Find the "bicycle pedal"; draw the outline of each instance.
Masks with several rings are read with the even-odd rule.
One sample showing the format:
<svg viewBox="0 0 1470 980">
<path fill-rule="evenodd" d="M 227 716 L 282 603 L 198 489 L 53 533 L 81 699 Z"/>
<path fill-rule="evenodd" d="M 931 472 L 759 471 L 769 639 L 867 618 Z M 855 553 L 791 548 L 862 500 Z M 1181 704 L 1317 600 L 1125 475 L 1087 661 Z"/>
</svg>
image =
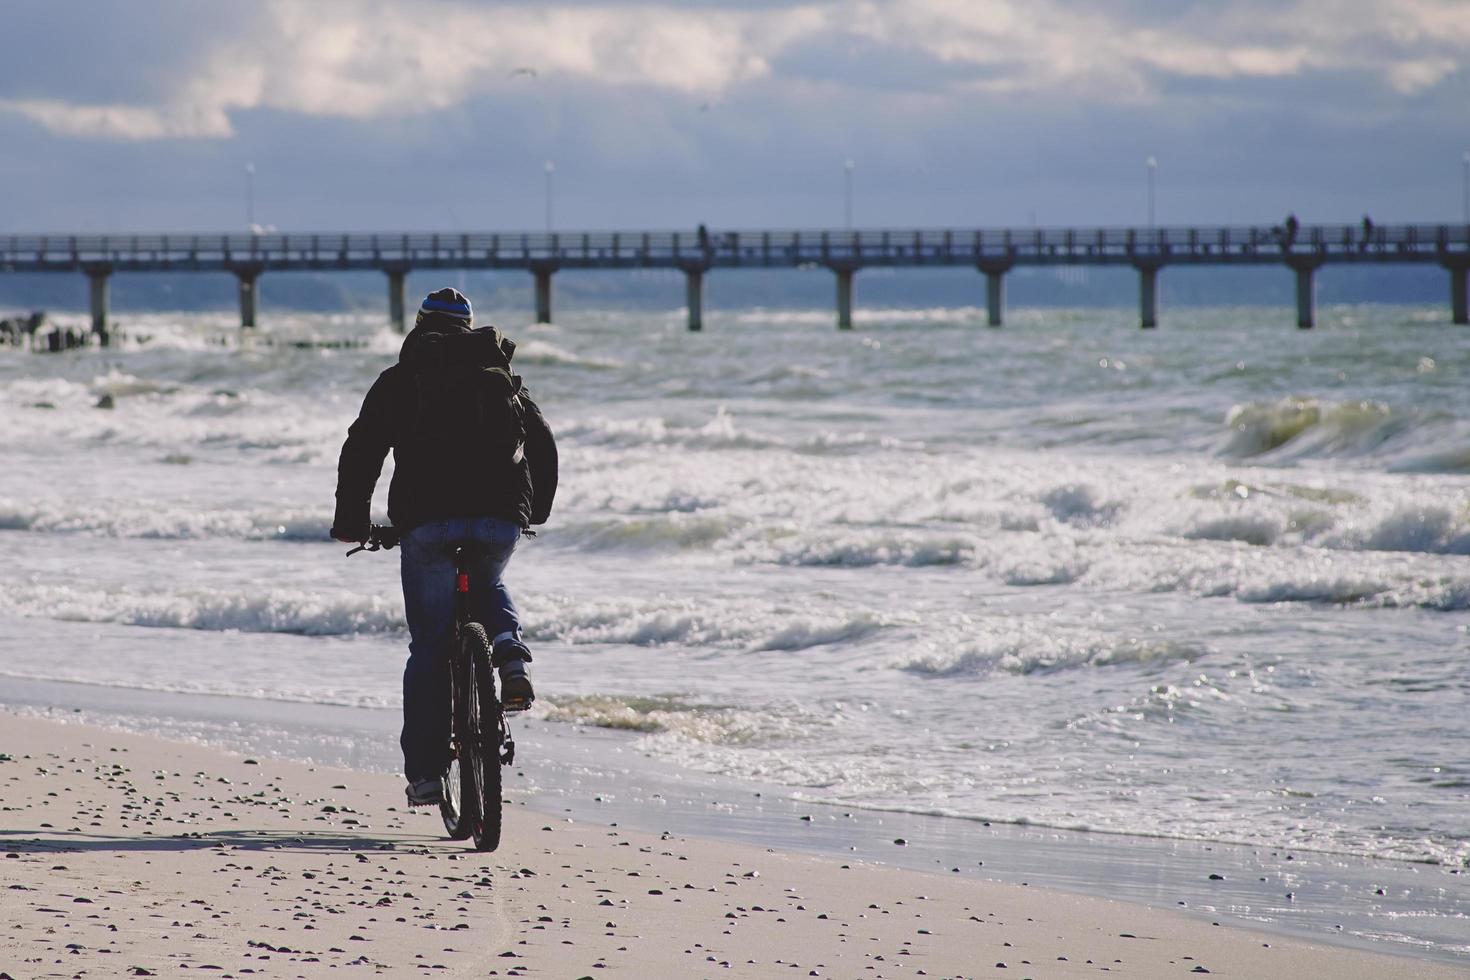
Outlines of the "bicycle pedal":
<svg viewBox="0 0 1470 980">
<path fill-rule="evenodd" d="M 412 785 L 404 788 L 409 807 L 426 806 L 437 806 L 443 804 L 445 797 L 444 787 L 441 779 L 438 785 L 438 793 L 432 792 L 432 788 L 421 785 L 418 786 L 421 795 L 416 796 L 414 791 L 416 787 Z"/>
</svg>

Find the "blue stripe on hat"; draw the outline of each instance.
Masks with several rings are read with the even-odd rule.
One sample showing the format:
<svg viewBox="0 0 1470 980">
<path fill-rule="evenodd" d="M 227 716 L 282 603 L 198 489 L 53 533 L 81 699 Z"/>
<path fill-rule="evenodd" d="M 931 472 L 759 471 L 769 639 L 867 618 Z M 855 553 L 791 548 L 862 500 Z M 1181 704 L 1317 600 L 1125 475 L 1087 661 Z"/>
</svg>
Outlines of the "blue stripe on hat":
<svg viewBox="0 0 1470 980">
<path fill-rule="evenodd" d="M 421 311 L 447 313 L 465 317 L 471 316 L 471 309 L 468 303 L 460 303 L 448 302 L 428 297 L 422 302 Z"/>
</svg>

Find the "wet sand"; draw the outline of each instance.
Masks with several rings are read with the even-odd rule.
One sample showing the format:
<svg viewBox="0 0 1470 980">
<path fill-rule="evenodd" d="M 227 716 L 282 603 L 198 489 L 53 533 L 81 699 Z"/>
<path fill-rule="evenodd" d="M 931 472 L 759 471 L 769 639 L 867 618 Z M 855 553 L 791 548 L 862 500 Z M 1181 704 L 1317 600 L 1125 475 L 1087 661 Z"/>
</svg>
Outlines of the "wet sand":
<svg viewBox="0 0 1470 980">
<path fill-rule="evenodd" d="M 100 976 L 319 977 L 353 965 L 398 976 L 695 977 L 1019 977 L 1223 975 L 1241 977 L 1465 977 L 1470 970 L 1397 956 L 1313 944 L 1192 919 L 1171 911 L 941 873 L 926 873 L 578 821 L 511 803 L 501 850 L 484 856 L 444 838 L 437 812 L 406 809 L 398 778 L 309 765 L 0 713 L 0 887 L 6 915 L 0 938 L 0 978 Z"/>
</svg>

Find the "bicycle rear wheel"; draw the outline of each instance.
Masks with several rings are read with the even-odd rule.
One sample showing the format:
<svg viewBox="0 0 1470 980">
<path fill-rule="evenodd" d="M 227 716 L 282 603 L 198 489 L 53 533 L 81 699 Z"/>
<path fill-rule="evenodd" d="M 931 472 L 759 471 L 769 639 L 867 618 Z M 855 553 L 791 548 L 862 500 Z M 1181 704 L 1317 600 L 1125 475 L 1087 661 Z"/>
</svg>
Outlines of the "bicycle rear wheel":
<svg viewBox="0 0 1470 980">
<path fill-rule="evenodd" d="M 471 702 L 470 693 L 473 686 L 473 675 L 469 659 L 464 657 L 463 644 L 452 660 L 450 668 L 451 708 L 451 743 L 455 751 L 448 770 L 445 797 L 439 809 L 448 835 L 454 840 L 466 840 L 472 836 L 478 807 L 478 793 L 472 780 L 471 768 L 465 757 L 464 746 L 471 728 Z"/>
<path fill-rule="evenodd" d="M 463 629 L 461 636 L 461 658 L 472 676 L 468 686 L 469 713 L 467 736 L 462 741 L 461 772 L 468 770 L 470 777 L 465 783 L 474 787 L 474 818 L 471 823 L 475 848 L 480 851 L 494 851 L 500 843 L 502 818 L 500 745 L 502 740 L 502 714 L 495 688 L 490 643 L 483 626 L 477 623 L 468 623 Z"/>
</svg>

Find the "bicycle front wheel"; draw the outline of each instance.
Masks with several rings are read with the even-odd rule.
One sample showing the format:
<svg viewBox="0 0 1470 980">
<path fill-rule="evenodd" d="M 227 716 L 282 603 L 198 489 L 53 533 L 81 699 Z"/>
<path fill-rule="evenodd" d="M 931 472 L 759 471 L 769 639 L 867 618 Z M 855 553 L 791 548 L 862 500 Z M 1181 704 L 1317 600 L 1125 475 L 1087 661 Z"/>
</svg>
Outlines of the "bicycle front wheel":
<svg viewBox="0 0 1470 980">
<path fill-rule="evenodd" d="M 450 668 L 451 742 L 453 753 L 446 780 L 446 793 L 440 809 L 446 831 L 453 840 L 467 840 L 473 835 L 478 805 L 478 794 L 466 755 L 465 745 L 471 730 L 473 671 L 462 647 L 453 659 Z"/>
<path fill-rule="evenodd" d="M 494 851 L 500 843 L 502 816 L 500 744 L 502 735 L 502 714 L 495 688 L 490 643 L 483 625 L 469 622 L 462 630 L 461 641 L 462 663 L 468 666 L 472 679 L 469 685 L 469 728 L 462 742 L 461 771 L 469 770 L 470 778 L 465 782 L 474 786 L 475 812 L 471 827 L 475 848 L 480 851 Z"/>
</svg>

